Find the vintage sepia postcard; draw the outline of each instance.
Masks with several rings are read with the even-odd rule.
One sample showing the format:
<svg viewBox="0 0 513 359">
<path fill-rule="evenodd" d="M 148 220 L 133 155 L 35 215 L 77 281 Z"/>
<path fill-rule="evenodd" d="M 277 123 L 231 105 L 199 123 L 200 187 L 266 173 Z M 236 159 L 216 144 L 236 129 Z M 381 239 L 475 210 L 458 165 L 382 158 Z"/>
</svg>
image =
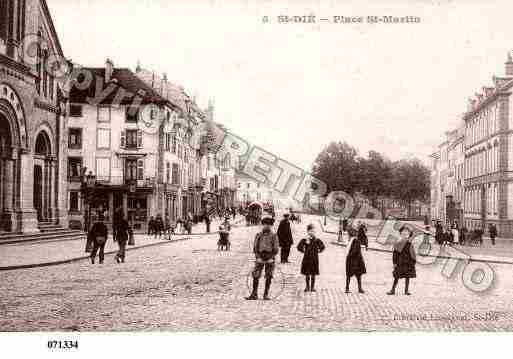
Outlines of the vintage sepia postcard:
<svg viewBox="0 0 513 359">
<path fill-rule="evenodd" d="M 87 334 L 132 332 L 160 336 L 163 345 L 179 332 L 268 333 L 351 332 L 492 332 L 513 331 L 513 42 L 508 38 L 513 4 L 507 1 L 393 0 L 380 1 L 284 0 L 271 1 L 225 0 L 0 0 L 0 341 L 13 345 L 10 335 L 39 334 L 38 350 L 48 353 L 94 350 Z M 244 350 L 254 347 L 250 338 Z"/>
</svg>

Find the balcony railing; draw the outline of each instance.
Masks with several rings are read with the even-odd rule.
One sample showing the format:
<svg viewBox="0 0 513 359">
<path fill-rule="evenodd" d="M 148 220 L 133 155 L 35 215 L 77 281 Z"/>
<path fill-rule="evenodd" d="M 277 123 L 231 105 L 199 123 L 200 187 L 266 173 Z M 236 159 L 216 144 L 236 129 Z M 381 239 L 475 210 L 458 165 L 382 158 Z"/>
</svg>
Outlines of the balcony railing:
<svg viewBox="0 0 513 359">
<path fill-rule="evenodd" d="M 106 175 L 102 176 L 96 176 L 96 184 L 109 185 L 117 186 L 126 185 L 130 185 L 134 180 L 131 179 L 124 176 L 111 176 Z M 153 177 L 149 177 L 144 179 L 135 180 L 136 186 L 138 188 L 143 188 L 154 187 L 156 183 L 156 179 Z"/>
</svg>

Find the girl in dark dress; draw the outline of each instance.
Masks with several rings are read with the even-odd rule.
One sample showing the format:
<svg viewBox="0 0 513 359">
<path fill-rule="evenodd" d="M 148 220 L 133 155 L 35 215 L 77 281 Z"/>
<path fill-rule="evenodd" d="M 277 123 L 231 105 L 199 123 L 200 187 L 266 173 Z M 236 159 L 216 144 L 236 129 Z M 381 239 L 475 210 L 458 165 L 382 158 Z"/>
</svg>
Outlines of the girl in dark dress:
<svg viewBox="0 0 513 359">
<path fill-rule="evenodd" d="M 346 259 L 346 288 L 345 292 L 350 293 L 349 289 L 350 281 L 352 276 L 356 276 L 358 285 L 358 289 L 359 293 L 365 293 L 363 289 L 362 290 L 361 276 L 366 273 L 366 268 L 364 260 L 362 255 L 361 248 L 362 244 L 368 249 L 368 244 L 365 237 L 357 236 L 356 232 L 352 228 L 348 232 L 350 239 L 348 247 L 348 251 Z"/>
<path fill-rule="evenodd" d="M 319 259 L 318 254 L 325 249 L 323 242 L 315 236 L 315 229 L 313 224 L 309 224 L 307 227 L 308 236 L 300 241 L 297 247 L 298 251 L 305 254 L 304 255 L 301 266 L 301 274 L 305 275 L 306 285 L 305 292 L 312 291 L 310 292 L 315 292 L 315 276 L 319 274 Z"/>
<path fill-rule="evenodd" d="M 394 271 L 393 269 L 394 282 L 391 290 L 386 294 L 390 295 L 394 295 L 399 279 L 404 278 L 405 280 L 405 295 L 410 295 L 409 288 L 409 284 L 410 278 L 416 278 L 416 271 L 415 267 L 416 261 L 416 256 L 415 251 L 411 242 L 413 237 L 413 232 L 407 226 L 402 226 L 399 231 L 401 238 L 399 241 L 394 244 L 393 257 Z"/>
</svg>

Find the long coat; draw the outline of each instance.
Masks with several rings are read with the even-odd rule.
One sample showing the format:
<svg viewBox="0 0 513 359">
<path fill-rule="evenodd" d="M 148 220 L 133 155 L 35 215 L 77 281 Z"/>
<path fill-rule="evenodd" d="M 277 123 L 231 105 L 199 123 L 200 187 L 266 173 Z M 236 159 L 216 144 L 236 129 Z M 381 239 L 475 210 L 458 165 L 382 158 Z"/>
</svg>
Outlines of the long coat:
<svg viewBox="0 0 513 359">
<path fill-rule="evenodd" d="M 127 242 L 129 238 L 129 234 L 130 228 L 129 224 L 126 220 L 122 218 L 122 219 L 118 221 L 116 228 L 116 235 L 115 240 L 119 243 Z"/>
<path fill-rule="evenodd" d="M 414 249 L 410 241 L 400 241 L 394 246 L 393 257 L 393 261 L 394 267 L 393 274 L 394 278 L 416 278 L 416 268 L 415 270 L 416 257 Z"/>
<path fill-rule="evenodd" d="M 346 259 L 346 276 L 350 277 L 354 275 L 359 276 L 366 273 L 366 266 L 363 257 L 361 249 L 361 244 L 365 245 L 357 238 L 355 238 L 351 241 Z"/>
<path fill-rule="evenodd" d="M 290 223 L 288 219 L 282 219 L 278 227 L 277 234 L 279 239 L 279 243 L 280 247 L 290 247 L 293 243 L 292 231 L 291 230 Z"/>
<path fill-rule="evenodd" d="M 368 241 L 366 233 L 366 228 L 364 225 L 360 225 L 358 229 L 358 232 L 357 237 L 361 244 L 365 246 L 369 245 L 368 244 Z"/>
<path fill-rule="evenodd" d="M 318 254 L 324 250 L 325 246 L 323 242 L 319 238 L 313 237 L 307 244 L 307 239 L 303 238 L 299 243 L 297 247 L 298 251 L 304 254 L 301 266 L 301 274 L 306 275 L 319 275 L 319 258 Z"/>
</svg>

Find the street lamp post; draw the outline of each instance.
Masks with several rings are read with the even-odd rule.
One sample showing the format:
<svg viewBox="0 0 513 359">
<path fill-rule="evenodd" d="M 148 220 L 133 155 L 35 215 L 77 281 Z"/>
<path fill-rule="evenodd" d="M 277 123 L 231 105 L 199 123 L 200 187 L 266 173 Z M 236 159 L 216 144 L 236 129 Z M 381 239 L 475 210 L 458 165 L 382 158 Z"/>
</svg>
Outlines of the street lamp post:
<svg viewBox="0 0 513 359">
<path fill-rule="evenodd" d="M 338 242 L 342 242 L 343 238 L 343 227 L 342 218 L 339 218 L 339 223 L 338 236 L 337 240 Z"/>
<path fill-rule="evenodd" d="M 85 174 L 87 169 L 85 166 L 82 170 L 82 174 L 81 179 L 82 179 L 81 186 L 81 190 L 84 197 L 86 210 L 85 221 L 85 230 L 88 234 L 90 228 L 91 216 L 91 206 L 92 198 L 94 193 L 94 189 L 96 182 L 96 176 L 93 175 L 91 170 L 86 176 Z"/>
</svg>

